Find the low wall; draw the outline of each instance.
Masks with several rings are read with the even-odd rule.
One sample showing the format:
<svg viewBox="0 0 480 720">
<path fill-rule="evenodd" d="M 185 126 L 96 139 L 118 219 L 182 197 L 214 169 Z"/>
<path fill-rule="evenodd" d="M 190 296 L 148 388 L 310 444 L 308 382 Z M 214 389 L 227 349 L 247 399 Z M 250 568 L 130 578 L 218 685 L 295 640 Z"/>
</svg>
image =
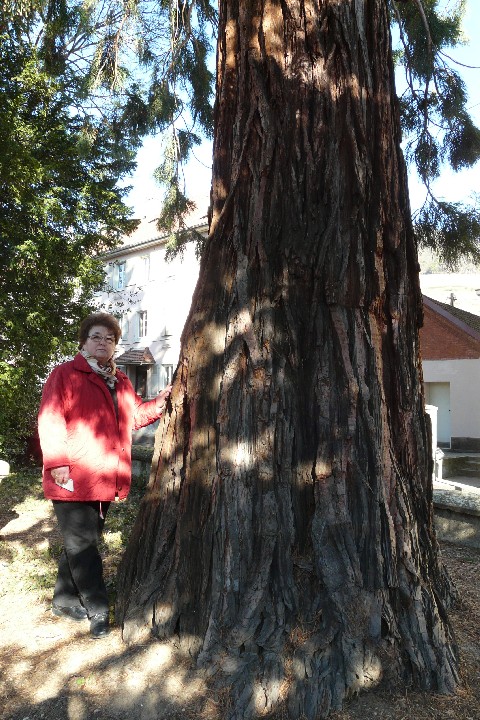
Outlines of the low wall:
<svg viewBox="0 0 480 720">
<path fill-rule="evenodd" d="M 480 453 L 480 438 L 474 437 L 475 438 L 465 437 L 451 437 L 451 450 L 457 452 L 461 452 Z"/>
<path fill-rule="evenodd" d="M 144 479 L 145 483 L 148 481 L 150 473 L 152 457 L 153 457 L 153 447 L 145 445 L 132 445 L 132 477 L 135 479 Z"/>
<path fill-rule="evenodd" d="M 476 488 L 455 482 L 443 481 L 435 481 L 433 493 L 435 526 L 438 538 L 450 542 L 480 549 L 480 491 Z"/>
<path fill-rule="evenodd" d="M 480 455 L 472 453 L 470 454 L 464 453 L 462 454 L 445 452 L 442 464 L 442 478 L 445 479 L 459 477 L 465 477 L 480 478 Z"/>
</svg>

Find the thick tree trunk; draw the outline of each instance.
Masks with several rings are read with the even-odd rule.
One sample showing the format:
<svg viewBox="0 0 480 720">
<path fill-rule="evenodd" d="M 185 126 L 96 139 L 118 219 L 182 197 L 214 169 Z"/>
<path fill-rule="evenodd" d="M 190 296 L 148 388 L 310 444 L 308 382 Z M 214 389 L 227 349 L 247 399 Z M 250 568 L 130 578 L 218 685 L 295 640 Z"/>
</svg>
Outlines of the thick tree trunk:
<svg viewBox="0 0 480 720">
<path fill-rule="evenodd" d="M 232 718 L 244 719 L 282 705 L 292 717 L 322 718 L 347 697 L 387 676 L 440 692 L 453 691 L 457 681 L 455 649 L 446 613 L 451 587 L 439 561 L 433 526 L 430 452 L 421 384 L 418 336 L 422 315 L 416 250 L 412 231 L 393 82 L 388 18 L 385 0 L 250 0 L 221 0 L 211 230 L 183 339 L 170 410 L 158 432 L 151 482 L 120 572 L 118 613 L 128 640 L 152 630 L 159 637 L 175 635 L 193 651 L 217 684 L 232 687 Z"/>
</svg>

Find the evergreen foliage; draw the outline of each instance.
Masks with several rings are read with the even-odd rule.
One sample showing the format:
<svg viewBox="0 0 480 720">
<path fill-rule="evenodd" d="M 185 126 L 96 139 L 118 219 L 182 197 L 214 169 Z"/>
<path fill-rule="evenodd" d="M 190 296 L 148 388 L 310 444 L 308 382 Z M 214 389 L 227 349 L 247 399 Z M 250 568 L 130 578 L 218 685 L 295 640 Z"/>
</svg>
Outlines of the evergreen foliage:
<svg viewBox="0 0 480 720">
<path fill-rule="evenodd" d="M 436 198 L 432 190 L 432 183 L 447 164 L 455 171 L 474 165 L 480 157 L 480 131 L 474 124 L 467 108 L 468 98 L 465 86 L 454 59 L 455 49 L 466 42 L 461 29 L 467 0 L 449 3 L 432 0 L 389 0 L 392 25 L 397 27 L 400 43 L 394 57 L 405 71 L 406 87 L 399 100 L 401 122 L 405 137 L 406 161 L 415 168 L 427 189 L 427 202 L 413 217 L 419 246 L 433 248 L 443 264 L 455 269 L 459 262 L 480 262 L 480 215 L 476 204 L 452 203 Z M 180 249 L 182 233 L 185 229 L 184 219 L 192 207 L 186 195 L 180 166 L 189 156 L 197 135 L 189 143 L 187 152 L 183 154 L 176 123 L 170 125 L 172 140 L 166 144 L 165 159 L 157 170 L 156 178 L 165 188 L 164 204 L 159 212 L 158 227 L 171 232 L 171 250 L 177 244 Z M 209 2 L 170 3 L 181 14 L 191 15 L 193 6 L 201 19 L 198 34 L 191 46 L 196 51 L 183 53 L 178 69 L 197 92 L 189 110 L 198 107 L 199 97 L 203 98 L 201 107 L 208 106 L 210 75 L 206 69 L 206 55 L 209 45 L 208 31 L 215 33 L 215 14 Z M 211 114 L 198 113 L 201 128 L 208 131 Z M 196 68 L 197 77 L 190 71 L 191 66 Z"/>
<path fill-rule="evenodd" d="M 475 165 L 480 156 L 480 131 L 473 122 L 467 108 L 468 97 L 465 86 L 451 53 L 464 42 L 461 25 L 466 6 L 465 0 L 446 5 L 436 0 L 411 0 L 404 2 L 391 1 L 392 17 L 398 26 L 401 49 L 397 56 L 405 70 L 406 88 L 399 99 L 402 125 L 405 135 L 405 151 L 407 162 L 413 165 L 427 189 L 427 200 L 413 218 L 419 246 L 434 249 L 444 265 L 454 269 L 462 261 L 480 262 L 480 215 L 477 204 L 452 203 L 436 198 L 431 185 L 447 164 L 455 171 Z"/>
<path fill-rule="evenodd" d="M 0 452 L 10 459 L 21 450 L 25 439 L 32 433 L 41 381 L 52 361 L 71 352 L 78 322 L 91 307 L 92 295 L 103 281 L 103 269 L 95 254 L 116 244 L 120 237 L 131 230 L 133 225 L 117 184 L 118 179 L 131 170 L 134 163 L 134 144 L 120 140 L 108 118 L 82 115 L 71 108 L 72 86 L 67 93 L 60 80 L 46 70 L 39 50 L 25 39 L 4 31 L 0 36 L 0 129 L 1 151 L 0 174 L 0 243 L 1 261 L 0 286 Z"/>
<path fill-rule="evenodd" d="M 115 244 L 136 225 L 122 199 L 128 190 L 117 183 L 134 169 L 134 156 L 143 135 L 170 129 L 176 140 L 170 166 L 172 177 L 167 179 L 173 209 L 188 212 L 190 204 L 179 189 L 180 165 L 197 139 L 190 131 L 195 122 L 206 132 L 211 132 L 212 110 L 210 103 L 212 76 L 206 65 L 210 47 L 206 28 L 215 18 L 209 2 L 185 3 L 162 0 L 7 0 L 0 9 L 0 139 L 2 147 L 0 166 L 0 242 L 1 246 L 0 307 L 0 453 L 12 459 L 32 432 L 41 382 L 54 362 L 74 351 L 77 322 L 91 308 L 93 293 L 103 283 L 103 268 L 95 257 Z"/>
</svg>

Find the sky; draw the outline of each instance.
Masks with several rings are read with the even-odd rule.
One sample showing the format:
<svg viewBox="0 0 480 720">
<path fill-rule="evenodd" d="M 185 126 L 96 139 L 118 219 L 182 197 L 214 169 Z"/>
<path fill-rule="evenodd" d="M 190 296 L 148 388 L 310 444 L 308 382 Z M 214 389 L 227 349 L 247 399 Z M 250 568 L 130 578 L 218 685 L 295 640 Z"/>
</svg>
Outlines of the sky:
<svg viewBox="0 0 480 720">
<path fill-rule="evenodd" d="M 127 198 L 127 204 L 132 205 L 136 217 L 150 219 L 156 216 L 161 202 L 162 192 L 153 178 L 153 172 L 160 161 L 161 153 L 161 139 L 149 137 L 145 141 L 137 156 L 138 167 L 128 182 L 133 187 Z M 480 2 L 476 0 L 468 0 L 466 14 L 464 20 L 464 32 L 469 41 L 468 45 L 458 49 L 452 54 L 458 62 L 475 67 L 475 69 L 457 66 L 467 86 L 469 98 L 468 106 L 475 123 L 480 127 L 480 55 L 478 51 L 480 44 Z M 433 185 L 433 191 L 437 198 L 455 202 L 468 202 L 472 197 L 473 192 L 480 192 L 480 162 L 472 168 L 455 173 L 447 168 L 443 170 L 441 176 Z M 195 148 L 194 155 L 185 170 L 186 190 L 197 203 L 199 210 L 207 209 L 211 177 L 211 143 L 205 141 L 201 146 Z M 418 209 L 423 203 L 426 191 L 413 170 L 409 171 L 409 187 L 412 210 Z M 449 5 L 454 0 L 445 0 L 445 5 Z"/>
</svg>

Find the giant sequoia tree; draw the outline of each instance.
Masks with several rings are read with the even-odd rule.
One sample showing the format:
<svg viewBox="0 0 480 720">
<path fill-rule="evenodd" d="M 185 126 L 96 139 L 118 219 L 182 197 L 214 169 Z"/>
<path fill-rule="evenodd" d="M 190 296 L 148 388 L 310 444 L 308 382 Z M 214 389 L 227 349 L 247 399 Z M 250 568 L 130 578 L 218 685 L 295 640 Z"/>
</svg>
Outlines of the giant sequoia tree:
<svg viewBox="0 0 480 720">
<path fill-rule="evenodd" d="M 189 647 L 217 685 L 232 688 L 232 718 L 247 718 L 282 705 L 292 718 L 321 718 L 351 695 L 388 677 L 440 692 L 455 690 L 458 660 L 446 611 L 453 591 L 440 561 L 433 527 L 430 448 L 421 383 L 418 330 L 423 319 L 416 250 L 412 228 L 393 76 L 389 22 L 385 0 L 249 0 L 220 0 L 211 227 L 182 344 L 170 408 L 158 432 L 151 480 L 120 572 L 118 614 L 126 640 L 151 631 L 160 638 L 174 636 Z"/>
</svg>

